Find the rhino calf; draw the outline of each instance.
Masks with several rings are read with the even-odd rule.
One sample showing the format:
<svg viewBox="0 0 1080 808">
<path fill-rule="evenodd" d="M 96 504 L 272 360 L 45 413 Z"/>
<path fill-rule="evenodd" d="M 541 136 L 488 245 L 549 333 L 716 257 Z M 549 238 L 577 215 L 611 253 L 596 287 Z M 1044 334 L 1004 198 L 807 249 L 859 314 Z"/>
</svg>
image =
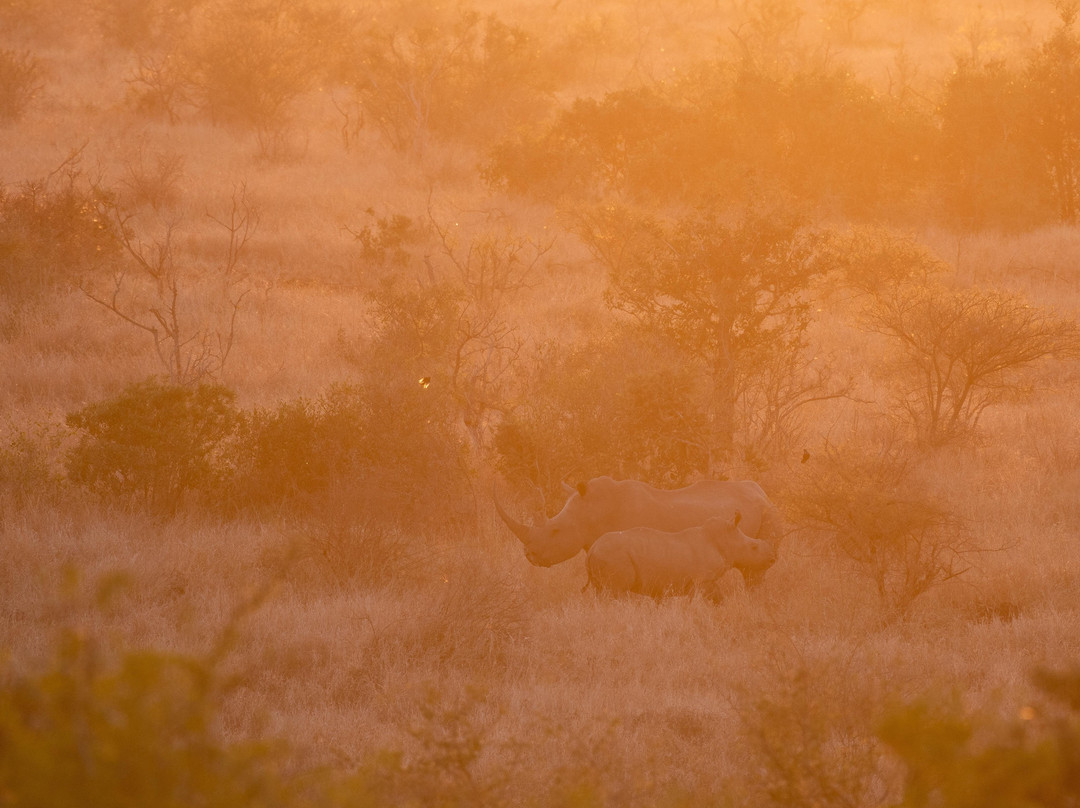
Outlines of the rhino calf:
<svg viewBox="0 0 1080 808">
<path fill-rule="evenodd" d="M 688 594 L 697 591 L 712 599 L 719 598 L 719 579 L 733 567 L 758 576 L 776 561 L 775 551 L 769 543 L 748 537 L 738 527 L 741 516 L 737 511 L 734 520 L 716 516 L 699 526 L 672 533 L 642 527 L 603 534 L 589 549 L 587 559 L 588 582 L 596 591 L 614 594 L 635 593 L 658 598 L 668 595 Z"/>
</svg>

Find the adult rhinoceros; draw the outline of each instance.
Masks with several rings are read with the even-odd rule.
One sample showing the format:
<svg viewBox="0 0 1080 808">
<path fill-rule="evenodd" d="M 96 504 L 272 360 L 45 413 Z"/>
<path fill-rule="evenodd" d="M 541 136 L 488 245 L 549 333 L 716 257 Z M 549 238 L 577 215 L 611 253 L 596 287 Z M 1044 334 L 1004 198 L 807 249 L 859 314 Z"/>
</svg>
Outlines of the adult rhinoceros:
<svg viewBox="0 0 1080 808">
<path fill-rule="evenodd" d="M 588 550 L 602 534 L 645 526 L 669 533 L 703 525 L 709 518 L 718 517 L 733 521 L 736 511 L 742 514 L 741 528 L 746 535 L 769 543 L 775 552 L 782 536 L 782 525 L 778 510 L 769 500 L 758 484 L 752 481 L 701 481 L 680 489 L 662 490 L 640 481 L 629 480 L 619 481 L 603 476 L 578 484 L 576 490 L 566 486 L 571 494 L 563 508 L 557 515 L 536 526 L 527 526 L 510 518 L 496 499 L 495 506 L 501 518 L 524 545 L 525 555 L 532 564 L 545 567 L 568 560 L 582 550 Z M 743 573 L 749 584 L 756 576 L 751 573 Z"/>
<path fill-rule="evenodd" d="M 719 581 L 733 566 L 745 573 L 762 574 L 776 561 L 776 553 L 769 543 L 746 536 L 739 528 L 741 515 L 737 511 L 733 520 L 715 516 L 699 526 L 676 532 L 664 532 L 653 528 L 639 527 L 603 534 L 589 549 L 587 559 L 588 582 L 596 591 L 618 595 L 633 593 L 659 598 L 668 595 L 683 595 L 699 592 L 713 600 L 720 597 Z"/>
</svg>

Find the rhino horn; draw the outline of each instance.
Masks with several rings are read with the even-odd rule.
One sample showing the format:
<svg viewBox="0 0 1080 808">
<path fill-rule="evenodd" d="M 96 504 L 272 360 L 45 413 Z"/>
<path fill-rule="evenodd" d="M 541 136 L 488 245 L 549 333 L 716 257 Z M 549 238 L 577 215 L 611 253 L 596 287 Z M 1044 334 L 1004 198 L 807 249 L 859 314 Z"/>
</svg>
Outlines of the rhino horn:
<svg viewBox="0 0 1080 808">
<path fill-rule="evenodd" d="M 529 537 L 531 530 L 528 526 L 514 520 L 507 514 L 501 505 L 493 489 L 493 498 L 496 510 L 499 516 L 513 533 L 524 543 Z"/>
</svg>

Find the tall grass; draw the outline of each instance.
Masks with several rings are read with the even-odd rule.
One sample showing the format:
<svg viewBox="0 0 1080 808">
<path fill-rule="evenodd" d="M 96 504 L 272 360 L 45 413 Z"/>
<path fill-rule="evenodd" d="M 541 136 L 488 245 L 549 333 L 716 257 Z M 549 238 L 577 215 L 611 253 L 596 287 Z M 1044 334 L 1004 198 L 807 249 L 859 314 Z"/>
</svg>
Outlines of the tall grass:
<svg viewBox="0 0 1080 808">
<path fill-rule="evenodd" d="M 898 755 L 878 735 L 890 710 L 927 692 L 954 692 L 963 710 L 1011 716 L 1037 697 L 1032 668 L 1066 669 L 1080 658 L 1080 425 L 1076 422 L 1076 360 L 1045 367 L 1032 381 L 1037 393 L 988 409 L 976 440 L 919 454 L 919 481 L 969 525 L 973 547 L 958 574 L 913 598 L 902 620 L 887 612 L 872 582 L 792 516 L 779 561 L 752 592 L 733 574 L 718 605 L 696 598 L 611 600 L 586 593 L 583 558 L 549 569 L 533 568 L 487 505 L 494 467 L 479 453 L 469 456 L 468 518 L 437 512 L 425 526 L 383 524 L 369 515 L 378 489 L 350 479 L 307 506 L 222 515 L 186 502 L 168 514 L 89 496 L 64 477 L 64 457 L 74 440 L 63 418 L 155 373 L 153 348 L 68 285 L 29 303 L 0 301 L 0 687 L 37 682 L 54 667 L 59 628 L 110 651 L 112 664 L 133 650 L 205 660 L 231 631 L 213 669 L 231 684 L 208 707 L 206 744 L 235 753 L 254 740 L 286 739 L 288 748 L 267 758 L 266 784 L 295 771 L 331 773 L 317 790 L 279 792 L 279 803 L 445 805 L 868 805 L 896 803 L 904 784 Z M 155 154 L 182 155 L 184 176 L 158 205 L 183 212 L 188 228 L 175 249 L 195 266 L 221 250 L 220 228 L 207 218 L 246 179 L 262 221 L 247 255 L 247 281 L 232 359 L 221 376 L 242 409 L 267 409 L 365 378 L 373 332 L 369 295 L 386 269 L 368 260 L 354 234 L 374 217 L 402 214 L 423 222 L 436 207 L 462 245 L 494 219 L 542 243 L 560 234 L 547 262 L 501 313 L 527 345 L 584 344 L 616 322 L 603 297 L 608 280 L 566 226 L 568 212 L 490 192 L 477 177 L 482 155 L 468 146 L 432 142 L 420 159 L 395 153 L 369 129 L 344 144 L 333 99 L 316 89 L 295 102 L 290 155 L 269 160 L 252 133 L 187 114 L 174 124 L 146 117 L 125 96 L 134 55 L 99 49 L 93 19 L 67 25 L 38 12 L 47 4 L 0 3 L 0 49 L 33 50 L 47 83 L 19 120 L 0 129 L 1 179 L 7 186 L 43 176 L 84 141 L 83 163 L 117 186 Z M 763 3 L 635 2 L 496 3 L 472 4 L 543 33 L 544 47 L 568 57 L 567 99 L 663 79 L 692 61 L 727 53 L 717 39 Z M 859 332 L 846 291 L 831 287 L 816 298 L 811 342 L 854 387 L 849 400 L 808 408 L 803 453 L 777 459 L 759 478 L 778 502 L 788 502 L 797 472 L 818 475 L 831 447 L 888 420 L 888 398 L 878 371 L 886 348 Z M 1053 226 L 1017 234 L 957 234 L 930 221 L 907 228 L 945 263 L 954 280 L 1019 290 L 1034 302 L 1076 314 L 1076 228 Z M 886 93 L 896 72 L 897 36 L 919 68 L 911 87 L 929 103 L 976 4 L 902 3 L 872 2 L 844 36 L 844 53 L 858 75 Z M 1008 3 L 987 11 L 992 53 L 1038 42 L 1054 14 L 1048 4 Z M 827 20 L 830 3 L 805 3 L 799 47 L 840 41 Z M 430 231 L 417 242 L 407 284 L 420 285 L 440 253 Z M 521 405 L 525 386 L 507 385 L 503 407 Z M 759 473 L 742 457 L 731 473 Z"/>
</svg>

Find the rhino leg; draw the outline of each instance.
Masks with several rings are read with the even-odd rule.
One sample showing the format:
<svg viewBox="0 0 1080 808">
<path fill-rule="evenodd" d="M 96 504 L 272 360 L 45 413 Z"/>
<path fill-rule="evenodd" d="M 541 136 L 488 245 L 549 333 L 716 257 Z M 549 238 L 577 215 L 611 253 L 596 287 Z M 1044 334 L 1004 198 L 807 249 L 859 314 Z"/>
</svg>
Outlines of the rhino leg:
<svg viewBox="0 0 1080 808">
<path fill-rule="evenodd" d="M 619 596 L 636 590 L 635 585 L 640 586 L 640 574 L 630 554 L 621 552 L 590 553 L 587 559 L 588 587 L 590 584 L 596 592 Z"/>
</svg>

